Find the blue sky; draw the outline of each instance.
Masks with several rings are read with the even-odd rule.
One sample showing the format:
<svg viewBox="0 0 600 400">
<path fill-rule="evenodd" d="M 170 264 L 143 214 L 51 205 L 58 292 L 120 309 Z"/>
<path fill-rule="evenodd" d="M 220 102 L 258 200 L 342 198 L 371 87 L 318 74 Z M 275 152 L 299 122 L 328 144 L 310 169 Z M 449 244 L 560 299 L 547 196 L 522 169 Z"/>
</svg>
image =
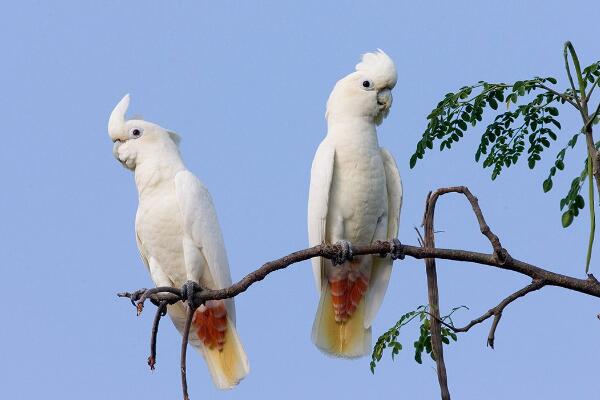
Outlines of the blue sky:
<svg viewBox="0 0 600 400">
<path fill-rule="evenodd" d="M 549 195 L 540 186 L 559 146 L 532 173 L 522 161 L 495 181 L 473 161 L 478 128 L 450 153 L 433 152 L 412 171 L 407 163 L 426 124 L 426 116 L 445 93 L 478 80 L 505 81 L 551 75 L 565 88 L 562 60 L 562 42 L 572 39 L 585 66 L 599 58 L 597 17 L 600 7 L 596 1 L 410 2 L 237 2 L 147 1 L 59 2 L 21 1 L 2 4 L 0 15 L 0 103 L 3 137 L 0 153 L 0 178 L 5 185 L 0 196 L 0 254 L 5 304 L 0 332 L 0 392 L 3 398 L 179 398 L 179 336 L 169 322 L 163 324 L 159 336 L 157 369 L 151 373 L 146 364 L 152 311 L 137 319 L 131 305 L 114 293 L 152 285 L 136 249 L 132 226 L 138 200 L 132 176 L 113 159 L 106 127 L 110 111 L 125 93 L 132 93 L 131 112 L 180 133 L 185 162 L 209 187 L 216 203 L 235 281 L 266 261 L 307 246 L 306 207 L 310 166 L 315 150 L 325 133 L 324 104 L 335 82 L 353 69 L 362 53 L 382 47 L 396 62 L 399 74 L 391 114 L 379 129 L 380 142 L 398 159 L 405 190 L 400 237 L 404 243 L 417 243 L 413 227 L 420 225 L 426 192 L 441 186 L 467 184 L 478 197 L 490 225 L 513 256 L 559 272 L 582 276 L 588 227 L 585 218 L 578 219 L 569 230 L 561 229 L 558 203 L 580 165 L 583 147 L 577 147 Z M 250 360 L 252 372 L 235 391 L 216 392 L 199 354 L 189 353 L 189 379 L 192 398 L 347 398 L 372 397 L 436 398 L 439 392 L 433 362 L 414 363 L 410 349 L 417 333 L 414 327 L 401 334 L 406 350 L 392 363 L 387 354 L 374 375 L 369 372 L 369 359 L 349 361 L 324 357 L 310 342 L 310 330 L 317 303 L 309 262 L 274 274 L 237 298 L 238 326 Z M 509 306 L 497 330 L 496 351 L 485 347 L 489 322 L 471 331 L 445 350 L 450 388 L 455 398 L 592 398 L 596 394 L 600 304 L 595 298 L 548 287 Z M 465 304 L 472 309 L 456 315 L 457 323 L 470 321 L 528 282 L 523 276 L 476 265 L 438 262 L 442 308 Z M 391 326 L 401 314 L 427 301 L 423 261 L 409 259 L 396 265 L 385 302 L 374 326 L 374 336 Z M 438 246 L 488 251 L 466 201 L 457 196 L 441 200 L 436 216 Z M 562 114 L 561 144 L 581 127 L 576 112 L 565 108 Z M 591 270 L 599 275 L 600 245 L 596 245 Z"/>
</svg>

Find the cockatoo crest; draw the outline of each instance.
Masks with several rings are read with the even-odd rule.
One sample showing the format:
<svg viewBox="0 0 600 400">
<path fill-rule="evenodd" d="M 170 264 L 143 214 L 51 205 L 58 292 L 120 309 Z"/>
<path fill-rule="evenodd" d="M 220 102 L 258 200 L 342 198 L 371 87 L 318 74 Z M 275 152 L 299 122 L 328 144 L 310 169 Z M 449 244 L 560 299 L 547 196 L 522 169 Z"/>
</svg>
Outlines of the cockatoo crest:
<svg viewBox="0 0 600 400">
<path fill-rule="evenodd" d="M 388 114 L 392 103 L 391 91 L 397 83 L 397 73 L 394 62 L 382 49 L 375 52 L 363 54 L 361 62 L 356 65 L 356 70 L 337 82 L 329 98 L 327 105 L 326 117 L 328 121 L 332 118 L 340 118 L 346 121 L 350 118 L 355 117 L 372 119 L 375 124 L 379 125 Z"/>
<path fill-rule="evenodd" d="M 110 116 L 108 126 L 108 132 L 111 139 L 114 143 L 113 152 L 116 158 L 128 169 L 135 169 L 138 159 L 151 156 L 155 157 L 158 152 L 178 153 L 178 146 L 181 139 L 177 134 L 166 129 L 156 124 L 142 120 L 141 118 L 127 119 L 126 115 L 130 102 L 130 97 L 127 93 L 115 107 Z"/>
<path fill-rule="evenodd" d="M 395 65 L 392 59 L 382 50 L 378 49 L 376 52 L 370 53 L 365 53 L 362 57 L 361 62 L 356 65 L 356 71 L 367 74 L 379 85 L 392 89 L 395 87 L 397 80 L 397 73 Z"/>
</svg>

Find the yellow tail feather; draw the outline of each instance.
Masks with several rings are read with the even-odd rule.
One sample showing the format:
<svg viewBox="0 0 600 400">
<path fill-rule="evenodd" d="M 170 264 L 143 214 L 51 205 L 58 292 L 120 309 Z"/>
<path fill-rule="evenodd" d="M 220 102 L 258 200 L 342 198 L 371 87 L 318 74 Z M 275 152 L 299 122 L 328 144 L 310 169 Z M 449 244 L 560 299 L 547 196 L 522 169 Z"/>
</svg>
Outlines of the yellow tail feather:
<svg viewBox="0 0 600 400">
<path fill-rule="evenodd" d="M 225 342 L 222 350 L 214 349 L 210 349 L 203 345 L 200 346 L 215 385 L 220 389 L 230 389 L 237 385 L 249 372 L 249 366 L 247 358 L 240 341 L 235 327 L 228 317 L 228 323 L 225 338 Z"/>
<path fill-rule="evenodd" d="M 330 289 L 328 284 L 324 283 L 319 304 L 312 331 L 312 340 L 319 349 L 325 353 L 337 357 L 354 358 L 366 355 L 370 352 L 371 340 L 371 328 L 364 329 L 365 296 L 360 302 L 352 316 L 346 322 L 340 323 L 336 322 Z"/>
<path fill-rule="evenodd" d="M 235 327 L 233 323 L 227 317 L 227 328 L 225 338 L 225 342 L 222 351 L 215 349 L 211 350 L 205 347 L 192 328 L 189 335 L 189 343 L 203 354 L 215 386 L 221 389 L 231 389 L 241 381 L 249 372 L 249 365 L 247 357 L 244 351 Z M 168 306 L 169 315 L 177 329 L 182 333 L 187 313 L 186 308 L 182 303 L 178 303 Z"/>
</svg>

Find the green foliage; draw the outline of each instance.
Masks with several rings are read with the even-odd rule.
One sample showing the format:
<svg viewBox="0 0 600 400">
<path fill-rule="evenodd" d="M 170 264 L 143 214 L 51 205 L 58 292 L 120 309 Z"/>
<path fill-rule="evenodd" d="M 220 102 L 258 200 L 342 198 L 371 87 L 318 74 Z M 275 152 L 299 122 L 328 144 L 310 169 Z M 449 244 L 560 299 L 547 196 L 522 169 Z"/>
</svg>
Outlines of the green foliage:
<svg viewBox="0 0 600 400">
<path fill-rule="evenodd" d="M 569 148 L 574 148 L 577 142 L 578 137 L 581 133 L 579 132 L 570 139 L 565 147 L 561 149 L 558 153 L 553 167 L 550 168 L 549 175 L 547 179 L 543 183 L 543 189 L 545 193 L 551 190 L 553 186 L 552 178 L 556 175 L 557 170 L 563 171 L 564 167 L 564 160 L 566 152 Z M 563 204 L 561 200 L 561 209 L 563 208 Z"/>
<path fill-rule="evenodd" d="M 562 226 L 566 228 L 572 223 L 573 219 L 579 215 L 579 210 L 584 208 L 585 204 L 584 198 L 579 194 L 588 174 L 587 159 L 584 162 L 584 167 L 580 175 L 574 178 L 571 183 L 571 186 L 567 194 L 560 202 L 560 206 L 561 212 L 566 206 L 566 211 L 563 213 L 561 218 Z"/>
<path fill-rule="evenodd" d="M 418 339 L 413 343 L 415 349 L 414 358 L 417 363 L 422 364 L 422 353 L 425 351 L 431 358 L 435 360 L 434 355 L 432 351 L 429 315 L 429 306 L 421 305 L 414 310 L 406 313 L 398 320 L 396 324 L 378 338 L 373 350 L 370 365 L 371 372 L 374 373 L 377 364 L 381 359 L 386 348 L 391 350 L 391 354 L 392 360 L 402 350 L 403 346 L 398 340 L 401 328 L 417 318 L 420 322 L 419 335 Z M 449 328 L 442 325 L 441 331 L 442 341 L 446 345 L 450 344 L 450 339 L 457 342 L 457 335 Z M 441 317 L 441 320 L 453 327 L 452 314 L 456 311 L 463 308 L 468 309 L 466 306 L 460 306 L 452 309 L 448 315 Z"/>
<path fill-rule="evenodd" d="M 583 78 L 583 79 L 586 83 L 591 84 L 593 85 L 597 80 L 600 76 L 600 61 L 598 61 L 586 67 L 582 72 Z"/>
<path fill-rule="evenodd" d="M 527 146 L 528 162 L 530 169 L 534 167 L 544 149 L 550 146 L 550 141 L 557 140 L 556 128 L 560 129 L 561 125 L 554 117 L 558 117 L 559 111 L 552 103 L 565 101 L 560 96 L 543 90 L 542 85 L 557 82 L 553 77 L 516 81 L 512 86 L 504 83 L 491 84 L 481 81 L 476 85 L 463 87 L 457 93 L 448 93 L 428 117 L 428 125 L 410 160 L 411 169 L 415 166 L 418 159 L 422 159 L 427 149 L 433 149 L 434 141 L 440 141 L 439 150 L 449 149 L 464 136 L 470 125 L 474 127 L 483 120 L 483 114 L 486 107 L 497 110 L 500 104 L 506 104 L 507 108 L 518 103 L 521 97 L 532 95 L 541 89 L 529 102 L 517 106 L 514 111 L 508 111 L 498 114 L 492 123 L 487 124 L 474 158 L 479 162 L 482 155 L 486 155 L 483 164 L 483 168 L 492 167 L 492 179 L 496 178 L 504 168 L 516 163 Z M 471 96 L 474 91 L 478 93 Z"/>
<path fill-rule="evenodd" d="M 463 87 L 455 93 L 448 93 L 427 118 L 429 122 L 410 160 L 410 168 L 414 167 L 419 159 L 423 158 L 427 149 L 433 149 L 433 144 L 436 140 L 440 142 L 440 150 L 449 149 L 464 136 L 470 125 L 474 127 L 483 120 L 483 113 L 486 106 L 496 111 L 500 104 L 506 103 L 507 107 L 518 102 L 520 97 L 528 95 L 548 82 L 557 82 L 553 77 L 514 82 L 511 86 L 504 83 L 489 83 L 481 81 L 476 85 Z M 532 101 L 520 106 L 514 111 L 509 111 L 499 114 L 492 123 L 487 126 L 474 158 L 479 161 L 481 155 L 489 153 L 484 162 L 484 167 L 494 166 L 492 179 L 496 178 L 504 165 L 509 166 L 515 163 L 525 148 L 525 142 L 522 138 L 528 137 L 530 143 L 528 153 L 534 165 L 543 149 L 551 144 L 548 139 L 556 140 L 556 135 L 551 128 L 551 124 L 560 129 L 560 123 L 553 117 L 558 116 L 558 108 L 550 106 L 554 101 L 565 101 L 554 94 L 543 92 L 534 97 Z"/>
<path fill-rule="evenodd" d="M 576 97 L 589 88 L 588 97 L 596 86 L 600 85 L 600 60 L 580 71 L 576 70 L 581 76 L 579 90 L 575 94 L 571 88 L 561 92 L 550 87 L 558 82 L 552 77 L 521 80 L 510 84 L 479 81 L 476 85 L 462 87 L 458 91 L 447 93 L 427 117 L 428 124 L 410 159 L 410 167 L 414 168 L 418 160 L 423 159 L 426 152 L 438 142 L 440 151 L 449 150 L 464 137 L 468 130 L 477 126 L 483 119 L 484 112 L 496 112 L 492 122 L 486 125 L 475 153 L 475 160 L 482 163 L 483 168 L 491 168 L 491 179 L 495 180 L 503 170 L 516 164 L 521 158 L 526 156 L 528 168 L 533 169 L 542 158 L 544 151 L 558 140 L 561 124 L 558 119 L 560 111 L 558 107 L 564 105 L 567 101 L 579 107 Z M 567 228 L 585 205 L 585 201 L 580 192 L 588 173 L 584 170 L 580 175 L 574 178 L 567 193 L 560 203 L 561 210 L 565 209 L 562 215 L 562 225 Z M 573 136 L 558 153 L 546 179 L 542 182 L 542 188 L 546 193 L 553 189 L 555 174 L 565 168 L 565 156 L 568 150 L 574 148 L 581 131 Z M 573 51 L 573 60 L 578 70 L 578 61 Z M 502 103 L 506 106 L 506 111 L 500 111 Z M 600 121 L 600 114 L 594 122 Z M 565 49 L 571 44 L 567 42 Z"/>
</svg>

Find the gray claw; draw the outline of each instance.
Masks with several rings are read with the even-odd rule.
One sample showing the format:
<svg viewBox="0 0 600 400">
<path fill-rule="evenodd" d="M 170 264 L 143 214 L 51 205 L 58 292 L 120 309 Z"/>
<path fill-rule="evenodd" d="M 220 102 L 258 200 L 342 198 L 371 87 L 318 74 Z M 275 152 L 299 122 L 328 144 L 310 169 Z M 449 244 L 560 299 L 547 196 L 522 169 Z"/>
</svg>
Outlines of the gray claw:
<svg viewBox="0 0 600 400">
<path fill-rule="evenodd" d="M 137 304 L 136 303 L 147 290 L 146 288 L 145 288 L 134 291 L 135 292 L 131 293 L 130 300 L 133 306 L 137 308 Z"/>
<path fill-rule="evenodd" d="M 200 304 L 196 304 L 195 299 L 195 294 L 202 290 L 201 286 L 195 281 L 188 280 L 181 288 L 181 293 L 182 301 L 187 301 L 188 305 L 196 309 Z"/>
<path fill-rule="evenodd" d="M 341 251 L 336 254 L 332 259 L 333 265 L 340 265 L 344 263 L 353 259 L 353 252 L 352 247 L 350 242 L 345 240 L 339 240 L 335 245 L 340 247 Z"/>
<path fill-rule="evenodd" d="M 395 260 L 399 259 L 402 260 L 406 257 L 403 251 L 403 247 L 400 241 L 396 238 L 389 241 L 391 247 L 391 251 L 390 254 L 392 259 Z"/>
</svg>

